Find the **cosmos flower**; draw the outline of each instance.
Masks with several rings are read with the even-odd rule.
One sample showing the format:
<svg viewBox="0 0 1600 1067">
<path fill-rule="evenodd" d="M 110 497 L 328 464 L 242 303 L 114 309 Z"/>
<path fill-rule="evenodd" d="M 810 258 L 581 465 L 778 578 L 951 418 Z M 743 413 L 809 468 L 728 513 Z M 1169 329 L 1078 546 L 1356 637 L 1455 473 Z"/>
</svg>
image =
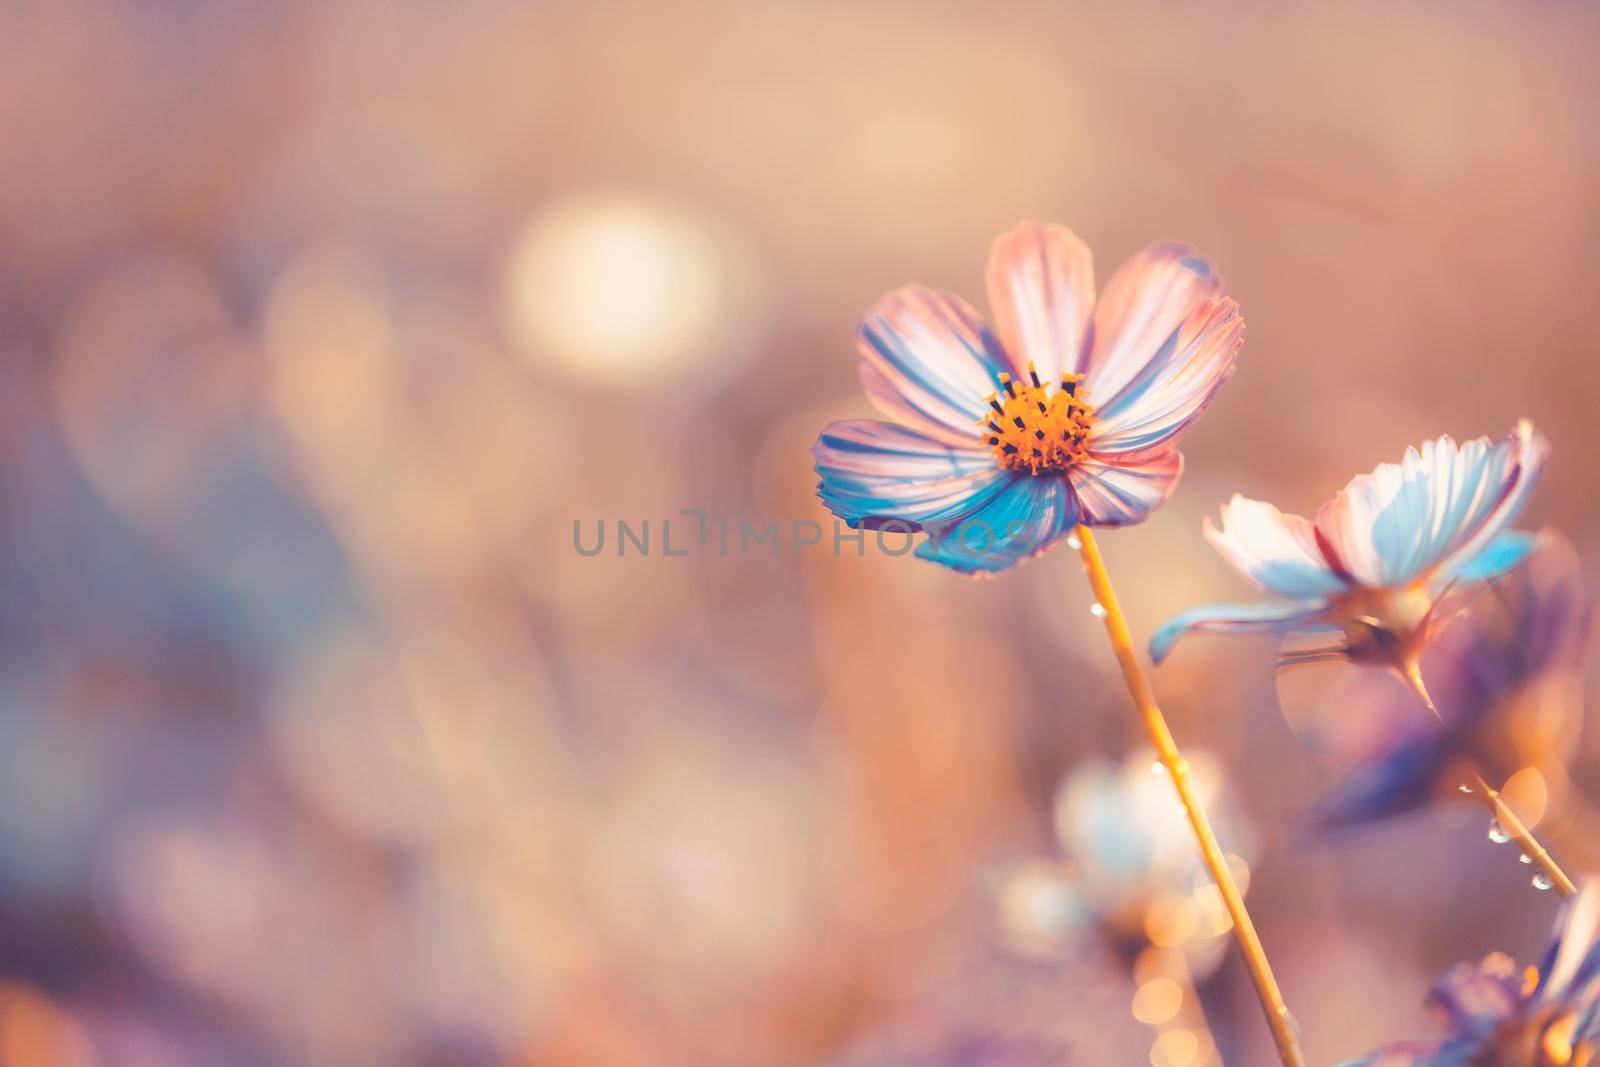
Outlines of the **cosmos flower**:
<svg viewBox="0 0 1600 1067">
<path fill-rule="evenodd" d="M 997 871 L 993 886 L 1001 934 L 1010 949 L 1025 955 L 1056 959 L 1077 958 L 1091 943 L 1131 959 L 1154 939 L 1164 947 L 1184 949 L 1194 972 L 1204 974 L 1220 962 L 1230 922 L 1198 856 L 1183 809 L 1173 802 L 1171 782 L 1153 771 L 1154 753 L 1146 748 L 1118 763 L 1096 758 L 1079 762 L 1060 784 L 1054 803 L 1054 828 L 1064 861 L 1041 858 L 1016 863 Z M 1191 753 L 1191 779 L 1229 852 L 1237 880 L 1248 886 L 1248 862 L 1255 854 L 1255 832 L 1215 761 L 1207 752 Z"/>
<path fill-rule="evenodd" d="M 1066 228 L 1025 223 L 997 239 L 988 263 L 987 284 L 995 332 L 960 297 L 911 285 L 889 294 L 867 313 L 858 331 L 862 382 L 871 401 L 894 421 L 848 420 L 828 425 L 813 448 L 821 500 L 850 526 L 928 533 L 916 554 L 966 573 L 1001 571 L 1044 551 L 1078 525 L 1119 526 L 1140 522 L 1171 493 L 1183 466 L 1176 444 L 1232 370 L 1244 326 L 1236 303 L 1220 296 L 1221 282 L 1210 262 L 1183 244 L 1155 244 L 1118 269 L 1096 301 L 1090 251 Z"/>
<path fill-rule="evenodd" d="M 1508 956 L 1494 953 L 1478 962 L 1460 964 L 1445 974 L 1428 998 L 1448 1028 L 1448 1034 L 1436 1040 L 1395 1044 L 1340 1066 L 1345 1067 L 1589 1067 L 1600 1062 L 1600 881 L 1589 879 L 1564 906 L 1556 924 L 1554 938 L 1539 966 L 1520 974 Z"/>
<path fill-rule="evenodd" d="M 1353 729 L 1365 739 L 1353 772 L 1312 813 L 1312 821 L 1323 828 L 1360 824 L 1409 811 L 1440 797 L 1456 795 L 1456 786 L 1475 772 L 1493 782 L 1504 782 L 1523 768 L 1536 768 L 1547 783 L 1565 780 L 1564 748 L 1571 743 L 1582 701 L 1578 665 L 1587 643 L 1589 609 L 1574 550 L 1558 534 L 1542 532 L 1531 556 L 1496 586 L 1495 596 L 1479 598 L 1446 627 L 1428 650 L 1425 672 L 1439 715 L 1427 715 L 1409 695 L 1392 689 L 1376 696 L 1368 689 L 1351 689 L 1330 719 L 1334 731 Z"/>
<path fill-rule="evenodd" d="M 1281 600 L 1249 605 L 1215 605 L 1193 609 L 1167 622 L 1150 641 L 1151 658 L 1160 663 L 1180 636 L 1192 631 L 1239 632 L 1333 632 L 1338 643 L 1313 654 L 1321 659 L 1333 656 L 1390 667 L 1419 688 L 1417 660 L 1443 616 L 1435 610 L 1446 593 L 1501 575 L 1525 558 L 1535 543 L 1532 534 L 1506 529 L 1520 514 L 1541 473 L 1549 446 L 1525 419 L 1506 437 L 1494 442 L 1482 437 L 1459 445 L 1448 435 L 1408 450 L 1401 464 L 1386 463 L 1355 479 L 1320 509 L 1314 522 L 1236 494 L 1222 510 L 1220 527 L 1207 520 L 1203 532 L 1215 549 L 1250 582 Z"/>
</svg>

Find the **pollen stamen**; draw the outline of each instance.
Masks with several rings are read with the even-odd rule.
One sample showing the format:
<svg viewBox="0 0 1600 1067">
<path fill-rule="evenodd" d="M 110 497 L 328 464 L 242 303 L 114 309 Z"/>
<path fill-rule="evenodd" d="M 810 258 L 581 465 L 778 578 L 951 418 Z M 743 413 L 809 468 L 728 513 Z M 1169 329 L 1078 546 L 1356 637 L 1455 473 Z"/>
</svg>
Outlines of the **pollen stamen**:
<svg viewBox="0 0 1600 1067">
<path fill-rule="evenodd" d="M 987 416 L 981 422 L 985 442 L 994 448 L 997 460 L 1003 468 L 1038 474 L 1065 472 L 1088 455 L 1084 444 L 1095 421 L 1095 410 L 1079 392 L 1083 375 L 1064 374 L 1058 387 L 1043 382 L 1032 362 L 1028 366 L 1029 385 L 1002 371 L 998 376 L 1000 389 L 985 399 L 999 417 Z"/>
</svg>

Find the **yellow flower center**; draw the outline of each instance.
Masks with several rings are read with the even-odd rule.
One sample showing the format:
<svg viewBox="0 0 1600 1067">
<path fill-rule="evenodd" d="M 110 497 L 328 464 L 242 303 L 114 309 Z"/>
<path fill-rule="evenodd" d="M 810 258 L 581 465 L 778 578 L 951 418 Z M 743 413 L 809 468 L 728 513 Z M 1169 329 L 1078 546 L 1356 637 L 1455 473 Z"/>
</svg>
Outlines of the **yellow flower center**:
<svg viewBox="0 0 1600 1067">
<path fill-rule="evenodd" d="M 1001 389 L 986 399 L 992 410 L 982 421 L 985 441 L 993 448 L 998 463 L 1005 469 L 1025 471 L 1035 475 L 1064 472 L 1088 455 L 1084 443 L 1094 424 L 1094 407 L 1087 402 L 1081 388 L 1083 375 L 1065 374 L 1058 388 L 1041 381 L 1031 362 L 1028 367 L 1031 384 L 1014 379 L 1004 371 L 1000 375 Z"/>
</svg>

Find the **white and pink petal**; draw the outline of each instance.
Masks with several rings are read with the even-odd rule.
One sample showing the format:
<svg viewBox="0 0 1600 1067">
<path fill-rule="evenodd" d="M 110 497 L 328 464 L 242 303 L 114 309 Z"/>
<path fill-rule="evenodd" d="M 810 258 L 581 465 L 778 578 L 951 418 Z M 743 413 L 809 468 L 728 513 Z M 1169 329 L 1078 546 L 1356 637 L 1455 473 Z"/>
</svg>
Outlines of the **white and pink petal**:
<svg viewBox="0 0 1600 1067">
<path fill-rule="evenodd" d="M 1110 279 L 1095 308 L 1086 371 L 1085 387 L 1092 402 L 1103 409 L 1112 407 L 1125 387 L 1135 380 L 1162 351 L 1201 301 L 1219 295 L 1222 282 L 1209 261 L 1187 245 L 1165 243 L 1153 245 L 1124 263 Z"/>
<path fill-rule="evenodd" d="M 1090 400 L 1097 403 L 1097 422 L 1089 441 L 1092 448 L 1103 453 L 1131 453 L 1171 447 L 1204 410 L 1233 371 L 1236 355 L 1243 342 L 1243 319 L 1237 304 L 1229 298 L 1202 300 L 1141 370 L 1108 402 L 1100 402 L 1091 390 Z"/>
<path fill-rule="evenodd" d="M 998 238 L 992 247 L 986 274 L 988 297 L 997 332 L 1012 362 L 1011 374 L 1025 380 L 1031 360 L 1041 379 L 1058 382 L 1064 373 L 1080 373 L 1095 296 L 1092 254 L 1086 244 L 1066 227 L 1025 222 Z"/>
<path fill-rule="evenodd" d="M 898 424 L 917 431 L 953 447 L 960 448 L 972 447 L 979 439 L 980 428 L 975 422 L 962 425 L 950 425 L 950 408 L 943 400 L 921 391 L 900 386 L 875 364 L 862 361 L 859 365 L 859 375 L 863 390 L 875 408 Z"/>
<path fill-rule="evenodd" d="M 1299 515 L 1286 515 L 1273 505 L 1236 494 L 1220 511 L 1220 526 L 1207 518 L 1203 525 L 1203 536 L 1232 567 L 1261 590 L 1293 599 L 1329 596 L 1346 585 L 1332 570 L 1317 543 L 1315 526 Z"/>
<path fill-rule="evenodd" d="M 1068 475 L 1080 509 L 1080 522 L 1090 526 L 1112 527 L 1131 525 L 1142 521 L 1171 494 L 1182 473 L 1183 461 L 1181 455 L 1174 449 L 1152 455 L 1129 459 L 1093 455 L 1073 467 Z"/>
<path fill-rule="evenodd" d="M 858 331 L 858 348 L 864 363 L 863 375 L 870 396 L 890 417 L 939 426 L 946 433 L 975 438 L 988 396 L 998 388 L 998 375 L 1010 366 L 999 342 L 973 309 L 957 296 L 909 285 L 885 296 L 864 316 Z"/>
</svg>

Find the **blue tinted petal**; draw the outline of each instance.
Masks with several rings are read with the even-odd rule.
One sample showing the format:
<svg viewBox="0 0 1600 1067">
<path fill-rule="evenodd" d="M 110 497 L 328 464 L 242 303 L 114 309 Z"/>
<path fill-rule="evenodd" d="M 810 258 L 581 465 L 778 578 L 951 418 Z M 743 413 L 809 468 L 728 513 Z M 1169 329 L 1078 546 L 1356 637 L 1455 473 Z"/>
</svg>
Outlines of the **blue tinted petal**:
<svg viewBox="0 0 1600 1067">
<path fill-rule="evenodd" d="M 1482 437 L 1460 445 L 1445 436 L 1408 450 L 1401 464 L 1382 464 L 1371 473 L 1357 477 L 1319 512 L 1316 521 L 1320 542 L 1347 575 L 1367 586 L 1399 586 L 1438 568 L 1442 573 L 1452 570 L 1458 561 L 1474 559 L 1521 511 L 1540 474 L 1549 445 L 1523 421 L 1511 435 L 1494 442 Z"/>
<path fill-rule="evenodd" d="M 1046 550 L 1077 524 L 1077 504 L 1066 482 L 1060 478 L 1021 475 L 987 500 L 981 507 L 946 525 L 916 549 L 918 556 L 968 574 L 1000 572 Z"/>
<path fill-rule="evenodd" d="M 1335 1067 L 1461 1067 L 1470 1062 L 1470 1056 L 1477 1051 L 1476 1043 L 1470 1047 L 1458 1042 L 1447 1043 L 1443 1039 L 1431 1041 L 1407 1042 L 1390 1045 L 1358 1058 L 1341 1062 Z"/>
<path fill-rule="evenodd" d="M 1522 992 L 1523 978 L 1520 968 L 1506 955 L 1495 953 L 1474 962 L 1465 962 L 1455 965 L 1443 975 L 1430 992 L 1428 1003 L 1444 1015 L 1453 1033 L 1463 1038 L 1487 1039 L 1501 1022 L 1518 1014 L 1526 1004 Z"/>
<path fill-rule="evenodd" d="M 1327 607 L 1327 602 L 1318 598 L 1298 601 L 1278 601 L 1247 605 L 1221 604 L 1198 607 L 1182 613 L 1165 623 L 1151 638 L 1149 648 L 1151 659 L 1158 664 L 1166 657 L 1178 639 L 1189 632 L 1245 633 L 1258 632 L 1282 633 L 1308 622 Z"/>
<path fill-rule="evenodd" d="M 1307 821 L 1318 830 L 1332 830 L 1373 822 L 1420 808 L 1431 800 L 1445 761 L 1445 751 L 1434 736 L 1399 747 L 1383 758 L 1361 767 L 1307 813 Z"/>
<path fill-rule="evenodd" d="M 1533 551 L 1538 539 L 1536 534 L 1512 530 L 1501 533 L 1475 556 L 1461 564 L 1453 573 L 1445 576 L 1466 582 L 1491 580 L 1518 566 Z"/>
<path fill-rule="evenodd" d="M 1018 475 L 1000 469 L 986 452 L 953 448 L 908 429 L 888 423 L 868 420 L 847 420 L 828 425 L 812 449 L 819 480 L 818 495 L 830 510 L 850 525 L 882 525 L 884 520 L 897 520 L 909 529 L 951 521 L 981 505 Z"/>
</svg>

